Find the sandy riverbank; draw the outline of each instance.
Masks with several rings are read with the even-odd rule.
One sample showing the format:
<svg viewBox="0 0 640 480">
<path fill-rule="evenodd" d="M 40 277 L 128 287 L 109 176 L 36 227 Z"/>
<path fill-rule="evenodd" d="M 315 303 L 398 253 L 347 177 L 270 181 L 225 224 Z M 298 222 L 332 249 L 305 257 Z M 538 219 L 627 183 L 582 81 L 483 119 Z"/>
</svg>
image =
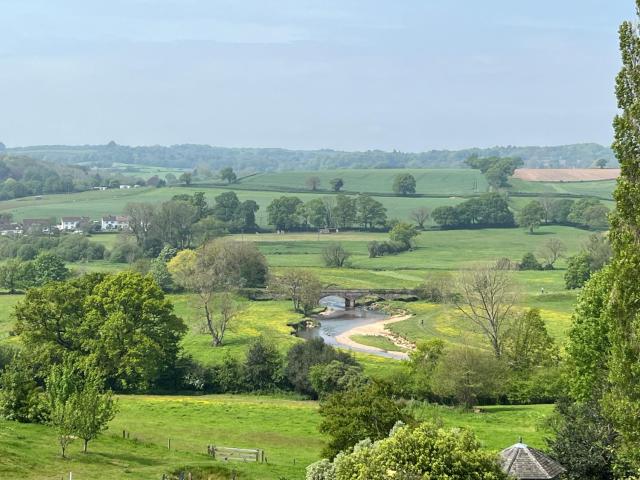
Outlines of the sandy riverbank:
<svg viewBox="0 0 640 480">
<path fill-rule="evenodd" d="M 406 320 L 412 316 L 406 314 L 394 316 L 376 321 L 369 324 L 355 327 L 340 334 L 335 337 L 338 343 L 344 345 L 374 354 L 378 352 L 385 352 L 385 350 L 375 347 L 361 344 L 354 341 L 350 337 L 356 335 L 368 335 L 381 336 L 387 338 L 395 344 L 405 349 L 410 349 L 414 347 L 410 342 L 402 341 L 388 331 L 385 327 L 390 324 Z M 407 352 L 395 352 L 387 351 L 386 352 L 394 358 L 405 360 L 409 358 Z"/>
</svg>

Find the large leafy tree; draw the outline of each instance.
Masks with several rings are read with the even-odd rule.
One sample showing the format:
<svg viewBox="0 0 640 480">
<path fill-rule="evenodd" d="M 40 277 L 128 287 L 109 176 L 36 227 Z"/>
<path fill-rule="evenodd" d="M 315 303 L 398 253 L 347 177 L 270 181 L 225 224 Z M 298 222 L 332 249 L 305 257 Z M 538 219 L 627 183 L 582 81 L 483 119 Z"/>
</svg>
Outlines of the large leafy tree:
<svg viewBox="0 0 640 480">
<path fill-rule="evenodd" d="M 364 229 L 371 229 L 376 226 L 380 226 L 385 223 L 387 218 L 386 213 L 386 208 L 378 201 L 366 194 L 360 194 L 356 199 L 357 217 L 357 221 L 361 224 Z"/>
<path fill-rule="evenodd" d="M 535 228 L 537 228 L 543 221 L 545 214 L 543 206 L 537 201 L 531 201 L 520 210 L 517 221 L 519 225 L 529 230 L 529 233 L 533 233 Z"/>
<path fill-rule="evenodd" d="M 174 366 L 179 349 L 179 342 L 186 329 L 184 323 L 173 312 L 173 307 L 153 279 L 133 272 L 124 272 L 106 276 L 98 274 L 89 275 L 61 283 L 53 283 L 40 288 L 29 289 L 24 300 L 16 305 L 17 330 L 33 359 L 43 366 L 60 363 L 64 357 L 73 357 L 78 364 L 88 368 L 93 368 L 104 377 L 108 386 L 121 390 L 141 390 L 153 385 L 162 373 Z"/>
<path fill-rule="evenodd" d="M 273 200 L 267 207 L 268 220 L 269 224 L 273 225 L 277 230 L 291 230 L 299 227 L 298 208 L 303 202 L 297 197 L 291 197 L 283 196 Z"/>
<path fill-rule="evenodd" d="M 416 190 L 416 181 L 412 174 L 407 173 L 403 173 L 398 175 L 394 178 L 393 185 L 393 189 L 394 193 L 402 195 L 408 195 L 415 194 Z"/>
</svg>

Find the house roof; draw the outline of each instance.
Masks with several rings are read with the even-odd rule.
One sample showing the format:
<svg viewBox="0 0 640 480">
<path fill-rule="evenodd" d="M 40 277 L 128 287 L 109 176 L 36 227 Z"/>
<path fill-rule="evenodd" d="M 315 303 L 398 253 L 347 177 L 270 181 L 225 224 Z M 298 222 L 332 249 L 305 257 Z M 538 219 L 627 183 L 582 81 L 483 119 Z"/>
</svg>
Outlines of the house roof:
<svg viewBox="0 0 640 480">
<path fill-rule="evenodd" d="M 501 465 L 504 472 L 521 480 L 554 479 L 566 470 L 557 462 L 538 450 L 521 443 L 518 443 L 508 448 L 503 450 L 500 454 Z"/>
<path fill-rule="evenodd" d="M 62 217 L 62 222 L 79 222 L 88 220 L 88 217 L 84 217 L 72 216 L 70 217 Z"/>
<path fill-rule="evenodd" d="M 24 219 L 22 224 L 26 226 L 31 225 L 47 225 L 51 224 L 51 220 L 47 219 Z"/>
</svg>

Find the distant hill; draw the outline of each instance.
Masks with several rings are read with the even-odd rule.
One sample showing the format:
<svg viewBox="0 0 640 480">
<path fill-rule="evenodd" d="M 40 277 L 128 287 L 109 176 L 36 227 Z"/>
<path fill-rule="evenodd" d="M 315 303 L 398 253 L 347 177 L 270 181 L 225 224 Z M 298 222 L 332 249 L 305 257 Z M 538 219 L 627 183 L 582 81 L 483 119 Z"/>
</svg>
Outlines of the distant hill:
<svg viewBox="0 0 640 480">
<path fill-rule="evenodd" d="M 527 168 L 565 168 L 590 167 L 598 158 L 608 159 L 610 168 L 618 165 L 610 148 L 591 143 L 545 147 L 517 147 L 513 146 L 469 149 L 453 151 L 447 150 L 435 150 L 419 153 L 373 151 L 351 152 L 331 150 L 293 150 L 269 148 L 228 148 L 203 145 L 146 146 L 136 147 L 122 146 L 111 142 L 106 145 L 64 146 L 38 146 L 14 148 L 6 148 L 6 153 L 28 156 L 32 158 L 65 164 L 85 164 L 108 168 L 113 163 L 119 163 L 180 168 L 193 168 L 204 165 L 215 170 L 228 166 L 241 171 L 321 170 L 343 168 L 431 168 L 463 166 L 464 160 L 472 154 L 480 156 L 516 156 L 523 159 Z"/>
</svg>

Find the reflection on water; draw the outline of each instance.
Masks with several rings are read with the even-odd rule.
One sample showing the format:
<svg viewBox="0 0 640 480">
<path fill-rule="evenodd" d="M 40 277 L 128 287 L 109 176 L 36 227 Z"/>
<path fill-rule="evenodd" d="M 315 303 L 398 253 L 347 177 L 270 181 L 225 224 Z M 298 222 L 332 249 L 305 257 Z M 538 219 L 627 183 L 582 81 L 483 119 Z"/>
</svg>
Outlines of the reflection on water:
<svg viewBox="0 0 640 480">
<path fill-rule="evenodd" d="M 344 298 L 331 296 L 321 299 L 320 304 L 327 307 L 329 315 L 316 317 L 321 326 L 300 331 L 296 334 L 302 338 L 309 339 L 321 337 L 326 343 L 335 347 L 339 347 L 357 351 L 361 351 L 391 358 L 397 358 L 397 352 L 376 352 L 372 351 L 365 346 L 361 348 L 340 343 L 335 337 L 353 328 L 365 325 L 388 318 L 387 314 L 377 311 L 373 311 L 360 307 L 354 309 L 344 310 Z"/>
</svg>

